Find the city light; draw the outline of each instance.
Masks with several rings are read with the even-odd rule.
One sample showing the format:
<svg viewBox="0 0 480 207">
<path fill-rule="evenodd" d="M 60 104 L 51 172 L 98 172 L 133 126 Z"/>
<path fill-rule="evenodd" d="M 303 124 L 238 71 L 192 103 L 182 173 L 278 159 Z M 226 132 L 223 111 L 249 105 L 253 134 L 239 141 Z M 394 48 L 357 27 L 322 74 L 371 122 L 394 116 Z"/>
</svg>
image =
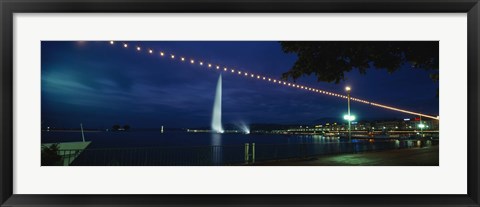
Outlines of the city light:
<svg viewBox="0 0 480 207">
<path fill-rule="evenodd" d="M 353 121 L 357 118 L 353 115 L 344 115 L 344 117 L 343 118 L 348 121 Z"/>
<path fill-rule="evenodd" d="M 422 129 L 426 127 L 425 126 L 424 124 L 419 124 L 418 127 Z"/>
<path fill-rule="evenodd" d="M 347 96 L 340 94 L 326 91 L 306 86 L 304 86 L 284 81 L 273 79 L 266 76 L 260 76 L 262 75 L 247 72 L 243 72 L 238 71 L 238 74 L 244 74 L 244 78 L 249 76 L 252 78 L 257 77 L 256 79 L 270 82 L 279 83 L 276 85 L 290 86 L 298 89 L 307 90 L 314 93 L 345 99 L 349 98 Z M 409 111 L 394 107 L 376 103 L 361 99 L 352 97 L 349 97 L 351 101 L 357 102 L 373 106 L 395 111 L 424 117 L 439 120 L 439 116 L 432 116 L 416 112 Z M 216 65 L 217 70 L 227 72 L 227 67 Z M 348 86 L 344 88 L 347 92 L 351 92 L 351 88 L 352 87 Z M 175 56 L 172 52 L 170 56 L 172 60 L 175 60 Z M 138 46 L 137 45 L 136 50 L 140 52 L 142 47 Z M 127 43 L 123 43 L 123 47 L 126 48 L 128 47 Z M 164 51 L 160 52 L 160 56 L 165 56 Z M 194 59 L 190 59 L 190 63 L 193 64 L 195 63 Z M 153 53 L 153 49 L 149 49 L 147 53 Z M 181 57 L 180 60 L 185 61 L 187 57 Z M 198 66 L 203 66 L 203 62 L 199 62 Z M 109 41 L 109 44 L 113 45 L 114 41 Z M 209 69 L 212 65 L 210 62 L 208 66 Z M 219 70 L 221 66 L 225 70 Z M 232 69 L 231 72 L 233 73 L 236 71 Z"/>
</svg>

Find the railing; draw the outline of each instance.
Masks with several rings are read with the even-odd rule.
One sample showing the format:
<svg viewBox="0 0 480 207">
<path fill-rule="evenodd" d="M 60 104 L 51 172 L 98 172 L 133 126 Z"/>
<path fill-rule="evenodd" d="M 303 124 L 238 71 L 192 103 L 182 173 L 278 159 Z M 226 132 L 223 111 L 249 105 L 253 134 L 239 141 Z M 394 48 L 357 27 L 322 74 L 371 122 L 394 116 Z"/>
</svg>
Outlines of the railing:
<svg viewBox="0 0 480 207">
<path fill-rule="evenodd" d="M 277 160 L 306 158 L 330 154 L 356 153 L 360 152 L 385 150 L 429 146 L 438 144 L 438 141 L 422 141 L 412 140 L 410 141 L 380 141 L 370 142 L 366 141 L 358 142 L 339 142 L 296 144 L 263 144 L 247 143 L 243 145 L 219 146 L 177 147 L 128 148 L 104 149 L 66 150 L 61 150 L 57 153 L 62 156 L 64 165 L 91 166 L 194 166 L 237 165 L 252 164 L 259 161 L 272 161 Z"/>
<path fill-rule="evenodd" d="M 71 165 L 103 166 L 186 166 L 222 165 L 229 165 L 241 163 L 244 161 L 243 146 L 239 145 L 235 145 L 233 146 L 210 146 L 188 147 L 166 147 L 144 148 L 128 148 L 106 149 L 85 149 L 82 153 Z"/>
</svg>

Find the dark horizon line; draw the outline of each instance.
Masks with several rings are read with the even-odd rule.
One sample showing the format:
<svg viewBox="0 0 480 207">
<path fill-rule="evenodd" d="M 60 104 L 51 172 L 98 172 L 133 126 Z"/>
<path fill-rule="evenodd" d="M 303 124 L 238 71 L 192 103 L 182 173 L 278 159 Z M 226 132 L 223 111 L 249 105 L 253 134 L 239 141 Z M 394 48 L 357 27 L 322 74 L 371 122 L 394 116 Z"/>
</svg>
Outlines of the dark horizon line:
<svg viewBox="0 0 480 207">
<path fill-rule="evenodd" d="M 311 121 L 317 123 L 252 123 L 246 125 L 251 126 L 257 125 L 258 126 L 262 125 L 279 126 L 312 126 L 325 123 L 347 123 L 346 121 L 329 117 L 330 118 L 322 118 L 317 120 L 326 119 L 331 119 L 328 121 L 324 120 L 320 121 Z M 159 130 L 162 126 L 166 129 L 201 129 L 210 128 L 210 126 L 203 126 L 181 127 L 170 127 L 167 125 L 160 125 L 157 127 L 134 127 L 134 125 L 126 124 L 121 124 L 120 127 L 127 125 L 129 125 L 130 129 L 139 130 Z M 405 121 L 401 118 L 368 118 L 357 121 L 353 121 L 359 123 L 366 122 L 370 122 L 393 121 Z M 111 129 L 111 127 L 107 128 L 103 127 L 90 127 L 86 126 L 82 129 L 86 130 L 99 129 Z M 53 129 L 80 129 L 80 127 L 53 127 L 49 126 Z M 222 124 L 225 127 L 236 126 L 239 124 L 229 123 Z M 405 117 L 412 119 L 416 117 Z M 431 119 L 423 119 L 426 121 Z M 47 128 L 42 126 L 42 129 Z M 116 125 L 115 123 L 111 126 Z"/>
</svg>

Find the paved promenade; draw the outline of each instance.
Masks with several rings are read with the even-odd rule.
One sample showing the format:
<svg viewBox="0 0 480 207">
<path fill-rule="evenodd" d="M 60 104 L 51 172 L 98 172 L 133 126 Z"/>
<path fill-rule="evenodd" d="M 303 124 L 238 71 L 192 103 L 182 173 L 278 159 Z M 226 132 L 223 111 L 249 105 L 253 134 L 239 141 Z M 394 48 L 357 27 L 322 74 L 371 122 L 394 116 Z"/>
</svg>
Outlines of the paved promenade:
<svg viewBox="0 0 480 207">
<path fill-rule="evenodd" d="M 257 163 L 254 165 L 273 166 L 439 166 L 439 145 L 430 147 L 422 148 L 401 149 L 375 152 L 368 152 L 353 154 L 327 155 L 306 160 L 296 160 L 280 161 Z"/>
</svg>

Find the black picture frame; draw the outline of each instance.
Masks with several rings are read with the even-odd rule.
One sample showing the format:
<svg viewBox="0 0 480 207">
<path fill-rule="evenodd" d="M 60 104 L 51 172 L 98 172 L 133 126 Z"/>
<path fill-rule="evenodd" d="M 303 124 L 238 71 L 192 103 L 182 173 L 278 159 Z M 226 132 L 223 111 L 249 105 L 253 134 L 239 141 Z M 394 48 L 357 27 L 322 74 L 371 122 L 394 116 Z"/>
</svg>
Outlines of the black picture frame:
<svg viewBox="0 0 480 207">
<path fill-rule="evenodd" d="M 0 77 L 1 83 L 0 106 L 1 121 L 0 132 L 1 136 L 0 145 L 0 206 L 187 206 L 271 206 L 275 205 L 290 206 L 369 206 L 373 205 L 398 206 L 480 206 L 479 197 L 479 127 L 478 123 L 479 77 L 479 21 L 480 5 L 478 0 L 385 0 L 381 1 L 375 0 L 257 0 L 231 0 L 227 1 L 215 0 L 92 0 L 85 1 L 48 0 L 0 0 L 1 18 L 1 53 L 0 57 L 1 69 Z M 13 74 L 13 14 L 18 13 L 116 13 L 116 12 L 139 13 L 154 13 L 158 12 L 171 13 L 203 12 L 254 13 L 260 12 L 271 13 L 314 13 L 318 12 L 339 13 L 415 13 L 419 12 L 430 13 L 468 13 L 468 24 L 468 158 L 468 193 L 464 195 L 25 195 L 13 194 L 13 152 L 12 148 L 13 138 Z"/>
</svg>

